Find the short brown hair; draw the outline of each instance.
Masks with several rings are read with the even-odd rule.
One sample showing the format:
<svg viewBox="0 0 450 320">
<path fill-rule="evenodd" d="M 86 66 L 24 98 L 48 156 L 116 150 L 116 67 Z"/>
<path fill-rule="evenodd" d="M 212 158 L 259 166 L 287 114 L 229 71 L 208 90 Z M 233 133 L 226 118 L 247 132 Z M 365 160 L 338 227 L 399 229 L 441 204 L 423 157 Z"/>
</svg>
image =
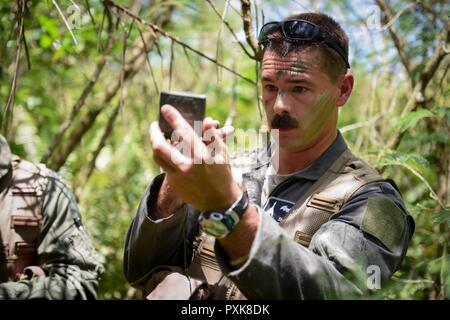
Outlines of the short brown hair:
<svg viewBox="0 0 450 320">
<path fill-rule="evenodd" d="M 338 53 L 326 46 L 315 43 L 311 43 L 303 41 L 295 42 L 289 41 L 285 39 L 280 31 L 277 31 L 267 36 L 267 43 L 265 44 L 264 51 L 268 50 L 272 51 L 281 56 L 287 55 L 289 52 L 314 48 L 320 49 L 323 59 L 321 65 L 323 71 L 327 73 L 332 80 L 336 81 L 339 76 L 346 73 L 347 67 L 345 63 Z M 338 23 L 334 19 L 327 15 L 322 13 L 314 13 L 310 12 L 292 15 L 283 19 L 284 21 L 298 19 L 306 20 L 315 24 L 328 33 L 331 38 L 343 49 L 345 57 L 348 61 L 348 36 Z"/>
</svg>

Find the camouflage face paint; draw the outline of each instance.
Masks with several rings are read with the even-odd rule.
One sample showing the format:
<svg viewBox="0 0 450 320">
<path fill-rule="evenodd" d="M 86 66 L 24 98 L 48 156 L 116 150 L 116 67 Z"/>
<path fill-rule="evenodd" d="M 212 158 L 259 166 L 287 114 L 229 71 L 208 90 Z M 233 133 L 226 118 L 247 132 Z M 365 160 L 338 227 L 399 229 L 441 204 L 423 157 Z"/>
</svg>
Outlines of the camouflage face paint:
<svg viewBox="0 0 450 320">
<path fill-rule="evenodd" d="M 337 112 L 334 98 L 331 92 L 327 91 L 317 96 L 312 106 L 309 107 L 301 116 L 299 120 L 299 126 L 300 130 L 299 135 L 293 142 L 292 145 L 297 147 L 304 146 L 308 143 L 312 141 L 318 133 L 322 131 L 327 123 L 330 119 Z"/>
<path fill-rule="evenodd" d="M 307 64 L 304 62 L 300 60 L 298 60 L 295 62 L 290 64 L 289 66 L 291 71 L 297 73 L 303 73 L 307 72 L 309 68 Z"/>
<path fill-rule="evenodd" d="M 284 75 L 284 70 L 277 70 L 276 73 L 276 75 L 278 78 Z"/>
</svg>

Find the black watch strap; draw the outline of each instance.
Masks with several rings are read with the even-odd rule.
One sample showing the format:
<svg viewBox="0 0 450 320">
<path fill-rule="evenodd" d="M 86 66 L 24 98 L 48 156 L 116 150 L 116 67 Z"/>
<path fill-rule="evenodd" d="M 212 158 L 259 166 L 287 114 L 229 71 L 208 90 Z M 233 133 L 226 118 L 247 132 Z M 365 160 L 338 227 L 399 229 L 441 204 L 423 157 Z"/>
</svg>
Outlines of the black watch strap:
<svg viewBox="0 0 450 320">
<path fill-rule="evenodd" d="M 230 206 L 227 210 L 223 212 L 211 211 L 201 213 L 199 217 L 199 222 L 205 232 L 217 238 L 222 238 L 226 236 L 239 222 L 247 209 L 249 204 L 249 200 L 247 194 L 243 191 L 241 195 L 237 201 Z"/>
<path fill-rule="evenodd" d="M 233 211 L 239 216 L 239 220 L 240 219 L 246 210 L 249 204 L 249 201 L 248 197 L 245 192 L 242 192 L 242 193 L 240 197 L 225 213 Z"/>
</svg>

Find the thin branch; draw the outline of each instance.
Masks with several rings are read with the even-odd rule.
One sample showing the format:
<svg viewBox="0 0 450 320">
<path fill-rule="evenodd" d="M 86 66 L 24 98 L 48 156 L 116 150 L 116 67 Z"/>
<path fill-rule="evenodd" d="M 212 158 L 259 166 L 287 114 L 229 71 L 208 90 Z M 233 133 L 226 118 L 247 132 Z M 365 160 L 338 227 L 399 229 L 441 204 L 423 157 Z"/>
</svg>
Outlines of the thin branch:
<svg viewBox="0 0 450 320">
<path fill-rule="evenodd" d="M 5 120 L 3 128 L 4 128 L 3 133 L 7 140 L 11 138 L 10 126 L 12 121 L 16 90 L 17 86 L 18 73 L 20 61 L 21 49 L 22 39 L 24 32 L 24 24 L 25 0 L 17 0 L 18 8 L 18 26 L 16 42 L 17 49 L 16 52 L 14 72 L 13 77 L 10 88 L 8 99 L 5 108 Z"/>
<path fill-rule="evenodd" d="M 413 91 L 410 95 L 402 114 L 403 115 L 416 110 L 421 104 L 423 98 L 418 100 L 418 97 L 424 97 L 424 92 L 430 81 L 435 74 L 440 64 L 448 53 L 444 49 L 448 41 L 448 36 L 450 24 L 448 20 L 446 24 L 442 30 L 439 37 L 439 44 L 435 50 L 433 55 L 430 60 L 426 63 L 425 67 L 421 74 L 419 78 L 419 82 L 415 86 Z M 406 131 L 398 132 L 391 140 L 388 144 L 388 148 L 392 150 L 396 149 L 400 143 L 401 140 Z"/>
<path fill-rule="evenodd" d="M 443 86 L 444 80 L 448 80 L 447 75 L 448 71 L 450 67 L 450 63 L 446 63 L 446 65 L 443 73 L 441 78 L 438 83 L 438 85 L 440 88 L 443 93 Z"/>
<path fill-rule="evenodd" d="M 112 133 L 114 128 L 114 124 L 120 111 L 122 107 L 122 103 L 120 100 L 108 119 L 108 121 L 99 143 L 97 147 L 93 153 L 90 161 L 88 165 L 84 171 L 80 174 L 80 178 L 75 192 L 78 198 L 81 194 L 82 188 L 84 187 L 91 176 L 95 168 L 96 161 L 100 153 L 106 145 L 107 142 Z"/>
<path fill-rule="evenodd" d="M 445 56 L 449 54 L 450 52 L 445 49 L 448 44 L 448 38 L 450 26 L 450 22 L 448 19 L 439 36 L 439 42 L 437 47 L 433 55 L 429 61 L 426 65 L 420 76 L 420 80 L 422 91 L 424 91 L 429 82 L 432 78 Z"/>
<path fill-rule="evenodd" d="M 241 18 L 243 17 L 241 11 L 233 5 L 234 4 L 230 2 L 229 5 L 236 14 Z"/>
<path fill-rule="evenodd" d="M 52 0 L 52 2 L 56 8 L 63 21 L 71 36 L 76 46 L 78 43 L 78 42 L 74 34 L 73 33 L 71 28 L 68 22 L 65 17 L 56 1 L 57 0 Z"/>
<path fill-rule="evenodd" d="M 258 10 L 258 5 L 257 1 L 253 1 L 254 8 L 255 12 L 255 22 L 256 30 L 258 31 L 260 30 L 260 26 Z"/>
<path fill-rule="evenodd" d="M 258 84 L 256 85 L 255 85 L 257 105 L 260 120 L 263 120 L 262 101 L 262 99 L 260 99 L 260 88 Z M 259 83 L 260 75 L 260 68 L 259 63 L 260 65 L 260 61 L 255 60 L 255 71 L 257 83 Z"/>
<path fill-rule="evenodd" d="M 170 55 L 169 72 L 169 92 L 171 89 L 173 73 L 174 54 L 174 43 L 175 42 L 171 41 L 170 51 Z"/>
<path fill-rule="evenodd" d="M 108 16 L 109 21 L 112 21 L 108 6 L 104 6 L 104 12 L 103 10 L 102 20 L 97 35 L 98 40 L 97 41 L 97 50 L 98 52 L 101 47 L 102 51 L 104 51 L 101 45 L 101 35 L 103 31 L 104 27 L 105 17 Z"/>
<path fill-rule="evenodd" d="M 405 69 L 407 74 L 410 79 L 412 86 L 414 86 L 414 81 L 411 70 L 411 63 L 409 58 L 405 50 L 404 45 L 397 34 L 397 32 L 394 24 L 389 22 L 394 21 L 394 16 L 391 9 L 388 5 L 384 0 L 376 0 L 378 5 L 383 12 L 388 22 L 388 27 L 389 32 L 396 48 L 399 54 L 401 62 Z"/>
<path fill-rule="evenodd" d="M 262 60 L 262 51 L 255 36 L 255 34 L 252 23 L 251 8 L 251 0 L 241 0 L 242 17 L 243 21 L 243 26 L 246 37 L 247 42 L 253 50 L 254 54 L 254 59 L 258 60 Z"/>
<path fill-rule="evenodd" d="M 227 6 L 228 2 L 230 1 L 226 1 L 224 12 L 224 14 L 220 14 L 220 13 L 216 7 L 212 2 L 211 0 L 206 0 L 206 1 L 211 7 L 216 14 L 221 20 L 224 25 L 225 25 L 232 35 L 235 40 L 243 50 L 247 56 L 248 56 L 252 59 L 256 59 L 254 55 L 250 54 L 247 49 L 242 43 L 239 39 L 229 23 L 225 19 L 225 14 Z"/>
<path fill-rule="evenodd" d="M 410 284 L 422 284 L 426 283 L 428 284 L 432 284 L 436 283 L 432 280 L 428 279 L 401 279 L 397 277 L 393 276 L 392 278 L 393 280 L 401 283 Z"/>
<path fill-rule="evenodd" d="M 114 2 L 110 0 L 104 0 L 104 3 L 111 6 L 124 13 L 136 20 L 140 23 L 145 25 L 150 28 L 155 32 L 169 39 L 195 53 L 203 58 L 220 66 L 224 69 L 228 71 L 253 84 L 256 82 L 246 77 L 226 66 L 220 63 L 216 60 L 206 55 L 200 51 L 187 44 L 180 40 L 176 37 L 165 31 L 160 27 L 150 22 L 146 21 L 137 15 L 134 14 L 129 10 L 118 5 Z"/>
<path fill-rule="evenodd" d="M 338 130 L 342 133 L 344 133 L 348 131 L 364 127 L 368 126 L 372 126 L 374 124 L 380 119 L 382 118 L 382 114 L 380 113 L 379 113 L 371 119 L 364 121 L 355 123 L 348 125 L 345 126 Z"/>
<path fill-rule="evenodd" d="M 229 113 L 225 121 L 224 126 L 231 126 L 233 122 L 234 117 L 237 115 L 237 102 L 238 98 L 237 89 L 237 77 L 235 76 L 233 77 L 232 90 L 232 101 L 231 101 Z M 236 59 L 234 59 L 234 68 L 236 63 Z"/>
<path fill-rule="evenodd" d="M 148 68 L 149 68 L 153 83 L 154 86 L 157 94 L 159 95 L 159 89 L 155 78 L 154 71 L 151 64 L 148 54 L 146 56 L 146 61 Z M 136 25 L 142 42 L 145 50 L 147 52 L 149 52 L 148 47 L 144 38 L 141 30 L 139 26 L 140 25 Z"/>
<path fill-rule="evenodd" d="M 132 20 L 132 21 L 128 30 L 124 31 L 123 42 L 123 46 L 121 63 L 120 82 L 120 101 L 119 105 L 121 110 L 124 103 L 124 96 L 123 89 L 125 70 L 125 61 L 127 46 L 127 42 L 128 38 L 131 33 L 133 25 L 135 20 Z"/>
<path fill-rule="evenodd" d="M 71 153 L 79 144 L 82 138 L 89 129 L 91 128 L 99 114 L 106 108 L 117 94 L 120 87 L 120 83 L 118 80 L 113 86 L 109 86 L 105 95 L 100 105 L 95 108 L 90 109 L 78 123 L 76 127 L 70 132 L 69 137 L 59 151 L 52 158 L 48 166 L 49 167 L 57 171 L 62 167 Z M 144 55 L 148 53 L 139 40 L 140 45 L 136 45 L 131 51 L 129 60 L 125 66 L 124 85 L 128 82 L 132 80 L 137 73 L 141 69 L 145 59 Z M 173 7 L 171 6 L 168 11 L 164 12 L 159 18 L 159 19 L 163 25 L 169 21 L 170 15 Z M 155 40 L 155 32 L 149 32 L 144 35 L 148 37 L 148 41 Z M 151 49 L 154 43 L 147 42 L 148 46 L 147 49 Z"/>
<path fill-rule="evenodd" d="M 156 41 L 155 39 L 154 46 L 156 49 L 156 51 L 160 59 L 160 71 L 161 77 L 165 78 L 164 77 L 164 58 L 162 54 L 162 50 L 161 49 L 158 40 L 155 35 Z M 154 34 L 153 30 L 147 27 L 147 29 L 148 31 L 153 33 Z"/>
<path fill-rule="evenodd" d="M 30 58 L 29 51 L 27 43 L 25 33 L 25 29 L 23 32 L 23 36 L 22 38 L 25 50 L 26 60 L 27 60 L 27 64 L 29 71 L 31 68 L 31 63 Z"/>
<path fill-rule="evenodd" d="M 217 37 L 216 56 L 216 60 L 219 61 L 223 61 L 223 53 L 222 36 L 224 28 L 224 24 L 222 23 L 220 27 L 219 32 Z M 217 10 L 217 13 L 221 19 L 221 20 L 225 20 L 230 0 L 226 0 L 225 3 L 223 12 L 221 16 L 219 14 Z M 217 79 L 219 83 L 222 79 L 222 72 L 221 74 L 222 69 L 218 66 L 216 64 L 216 67 Z"/>
<path fill-rule="evenodd" d="M 76 102 L 72 108 L 71 112 L 67 118 L 63 122 L 58 129 L 57 133 L 54 136 L 52 142 L 44 154 L 41 160 L 42 163 L 47 163 L 56 148 L 61 142 L 63 138 L 65 133 L 72 123 L 75 118 L 79 113 L 81 109 L 85 103 L 87 98 L 92 91 L 94 86 L 98 80 L 106 64 L 109 59 L 109 54 L 112 49 L 114 41 L 113 32 L 113 23 L 108 14 L 108 44 L 106 50 L 104 51 L 102 60 L 96 65 L 96 68 L 91 77 Z"/>
<path fill-rule="evenodd" d="M 431 198 L 432 198 L 438 202 L 441 208 L 442 208 L 446 207 L 444 205 L 437 194 L 423 175 L 422 176 L 419 172 L 409 165 L 405 163 L 399 162 L 394 162 L 390 165 L 395 165 L 403 167 L 409 170 L 410 171 L 423 182 L 428 189 L 429 189 Z"/>
<path fill-rule="evenodd" d="M 80 9 L 78 5 L 75 1 L 71 0 L 69 1 L 78 9 Z"/>
<path fill-rule="evenodd" d="M 95 19 L 92 14 L 91 10 L 90 9 L 90 5 L 89 0 L 85 0 L 85 4 L 88 12 L 88 16 L 89 15 L 92 22 L 95 28 L 97 28 L 97 25 Z"/>
<path fill-rule="evenodd" d="M 100 106 L 89 110 L 83 118 L 79 121 L 77 125 L 71 133 L 69 137 L 65 142 L 60 151 L 53 156 L 50 163 L 47 166 L 54 170 L 58 171 L 64 164 L 70 154 L 79 143 L 86 132 L 91 128 L 99 114 L 101 113 L 116 95 L 120 88 L 120 78 L 114 86 L 108 90 Z M 137 64 L 131 68 L 127 68 L 124 78 L 124 82 L 127 83 L 128 79 L 132 79 L 137 72 L 140 66 Z"/>
<path fill-rule="evenodd" d="M 429 12 L 435 21 L 439 20 L 445 24 L 445 22 L 439 14 L 435 11 L 433 7 L 428 4 L 415 0 L 414 2 L 414 6 L 415 5 L 422 8 L 424 12 Z"/>
<path fill-rule="evenodd" d="M 183 47 L 183 49 L 186 59 L 188 62 L 192 70 L 194 75 L 196 78 L 197 80 L 198 76 L 198 73 L 192 61 L 191 60 L 187 51 L 186 48 Z"/>
</svg>

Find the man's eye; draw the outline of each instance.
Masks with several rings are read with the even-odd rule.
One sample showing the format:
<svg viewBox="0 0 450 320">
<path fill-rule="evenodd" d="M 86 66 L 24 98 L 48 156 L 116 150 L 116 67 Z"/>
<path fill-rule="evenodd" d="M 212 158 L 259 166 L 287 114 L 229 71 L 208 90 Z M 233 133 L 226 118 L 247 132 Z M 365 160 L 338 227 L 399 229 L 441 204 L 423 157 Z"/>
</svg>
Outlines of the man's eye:
<svg viewBox="0 0 450 320">
<path fill-rule="evenodd" d="M 302 93 L 306 91 L 307 89 L 304 87 L 300 86 L 296 86 L 291 90 L 294 92 L 298 93 Z"/>
<path fill-rule="evenodd" d="M 278 88 L 276 86 L 272 85 L 265 85 L 264 87 L 267 91 L 274 92 L 278 90 Z"/>
</svg>

